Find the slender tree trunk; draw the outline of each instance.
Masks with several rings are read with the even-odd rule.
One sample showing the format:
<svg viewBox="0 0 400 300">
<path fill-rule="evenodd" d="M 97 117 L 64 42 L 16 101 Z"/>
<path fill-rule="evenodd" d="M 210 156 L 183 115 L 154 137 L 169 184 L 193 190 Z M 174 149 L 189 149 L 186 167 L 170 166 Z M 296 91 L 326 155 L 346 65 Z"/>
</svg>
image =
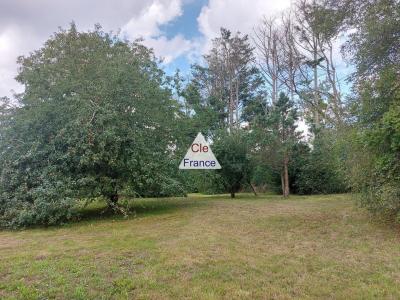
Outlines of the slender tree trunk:
<svg viewBox="0 0 400 300">
<path fill-rule="evenodd" d="M 315 114 L 314 119 L 315 125 L 318 129 L 320 120 L 319 119 L 319 113 L 318 108 L 319 110 L 318 90 L 318 83 L 317 66 L 314 66 L 314 106 L 315 104 L 314 112 Z"/>
<path fill-rule="evenodd" d="M 284 197 L 288 197 L 289 195 L 289 182 L 288 165 L 288 159 L 287 155 L 285 155 L 284 162 Z"/>
<path fill-rule="evenodd" d="M 281 174 L 281 182 L 282 194 L 284 197 L 285 193 L 285 186 L 284 175 L 284 171 L 282 171 Z"/>
<path fill-rule="evenodd" d="M 257 192 L 256 192 L 255 188 L 251 182 L 249 182 L 249 184 L 252 189 L 255 196 L 257 196 Z"/>
<path fill-rule="evenodd" d="M 232 80 L 230 76 L 229 81 L 229 106 L 228 104 L 229 110 L 229 130 L 231 134 L 233 127 L 233 104 L 234 106 L 233 93 Z"/>
<path fill-rule="evenodd" d="M 318 128 L 320 124 L 319 115 L 319 108 L 318 81 L 318 67 L 317 62 L 318 58 L 317 53 L 317 47 L 316 38 L 317 37 L 313 36 L 313 47 L 314 45 L 313 54 L 314 64 L 313 68 L 314 78 L 313 77 L 314 85 L 314 104 L 315 106 L 314 111 L 315 115 L 314 116 L 314 120 L 316 128 Z"/>
<path fill-rule="evenodd" d="M 315 115 L 315 124 L 316 128 L 319 128 L 320 119 L 319 118 L 319 102 L 318 87 L 319 89 L 318 82 L 318 49 L 317 38 L 313 32 L 312 38 L 313 52 L 314 66 L 313 64 L 314 78 L 313 77 L 314 85 L 314 95 Z M 315 9 L 316 5 L 316 1 L 314 0 L 313 1 L 313 9 Z"/>
<path fill-rule="evenodd" d="M 290 99 L 292 103 L 294 100 L 294 85 L 293 80 L 292 78 L 294 77 L 293 74 L 294 73 L 293 70 L 292 62 L 290 62 L 291 66 L 290 67 L 290 77 L 289 81 L 290 80 L 289 84 L 290 94 Z"/>
<path fill-rule="evenodd" d="M 237 78 L 236 85 L 236 101 L 235 106 L 236 112 L 235 110 L 236 114 L 236 126 L 239 130 L 240 126 L 239 119 L 239 109 L 238 111 L 239 103 L 239 78 Z"/>
<path fill-rule="evenodd" d="M 342 125 L 343 121 L 343 114 L 341 101 L 341 97 L 339 88 L 336 78 L 337 80 L 336 69 L 333 60 L 333 48 L 331 44 L 329 42 L 329 58 L 325 55 L 326 62 L 327 68 L 327 76 L 331 84 L 333 92 L 333 100 L 332 98 L 334 109 L 334 113 L 336 117 L 336 121 L 339 126 Z"/>
<path fill-rule="evenodd" d="M 290 99 L 293 103 L 294 99 L 294 85 L 295 75 L 294 58 L 293 41 L 292 26 L 289 18 L 288 29 L 288 33 L 287 41 L 289 53 L 288 52 L 289 66 L 289 81 Z"/>
<path fill-rule="evenodd" d="M 278 78 L 277 61 L 277 47 L 276 40 L 277 39 L 273 38 L 272 45 L 272 55 L 273 73 L 272 80 L 273 84 L 272 99 L 274 105 L 277 101 L 277 82 Z"/>
</svg>

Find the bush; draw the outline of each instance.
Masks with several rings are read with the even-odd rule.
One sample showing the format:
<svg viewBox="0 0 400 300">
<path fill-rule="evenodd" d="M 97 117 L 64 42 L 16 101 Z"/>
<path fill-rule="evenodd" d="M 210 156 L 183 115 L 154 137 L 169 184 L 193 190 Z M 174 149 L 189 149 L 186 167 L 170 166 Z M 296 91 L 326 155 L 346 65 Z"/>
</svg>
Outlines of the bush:
<svg viewBox="0 0 400 300">
<path fill-rule="evenodd" d="M 75 208 L 76 202 L 74 198 L 68 197 L 65 187 L 65 183 L 60 181 L 56 182 L 46 181 L 39 186 L 31 190 L 28 195 L 23 196 L 18 193 L 11 193 L 3 192 L 0 198 L 0 223 L 1 227 L 14 228 L 26 227 L 32 225 L 53 225 L 62 223 L 70 220 L 77 216 Z"/>
</svg>

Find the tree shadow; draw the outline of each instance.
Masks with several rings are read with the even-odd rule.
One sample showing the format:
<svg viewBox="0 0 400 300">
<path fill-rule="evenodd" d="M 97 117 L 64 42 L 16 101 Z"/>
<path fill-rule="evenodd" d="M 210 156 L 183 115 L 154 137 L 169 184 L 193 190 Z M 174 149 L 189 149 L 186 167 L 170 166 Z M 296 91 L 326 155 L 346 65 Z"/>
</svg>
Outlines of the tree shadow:
<svg viewBox="0 0 400 300">
<path fill-rule="evenodd" d="M 97 200 L 85 207 L 78 210 L 79 218 L 75 223 L 99 220 L 120 220 L 164 214 L 171 213 L 176 211 L 190 208 L 203 206 L 207 203 L 206 199 L 198 198 L 176 197 L 178 198 L 145 198 L 123 199 L 120 204 L 123 209 L 127 212 L 126 216 L 119 212 L 107 208 L 106 202 L 102 200 Z"/>
</svg>

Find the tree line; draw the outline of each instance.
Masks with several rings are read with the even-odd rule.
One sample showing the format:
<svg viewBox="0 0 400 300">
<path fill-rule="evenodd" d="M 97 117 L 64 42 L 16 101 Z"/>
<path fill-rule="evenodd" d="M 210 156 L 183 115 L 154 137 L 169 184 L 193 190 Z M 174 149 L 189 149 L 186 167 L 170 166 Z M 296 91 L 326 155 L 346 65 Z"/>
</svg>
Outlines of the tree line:
<svg viewBox="0 0 400 300">
<path fill-rule="evenodd" d="M 400 218 L 400 56 L 400 3 L 394 0 L 296 0 L 289 10 L 255 24 L 252 34 L 248 35 L 222 28 L 201 63 L 192 65 L 189 77 L 178 72 L 169 77 L 160 69 L 160 61 L 139 41 L 130 42 L 103 31 L 99 25 L 89 32 L 79 32 L 74 24 L 53 34 L 42 47 L 29 55 L 20 57 L 17 81 L 25 86 L 25 91 L 12 99 L 2 97 L 0 115 L 0 224 L 4 227 L 17 228 L 36 224 L 49 225 L 65 222 L 79 217 L 79 207 L 97 199 L 104 199 L 111 210 L 127 213 L 120 200 L 141 197 L 182 196 L 189 192 L 230 193 L 233 198 L 238 191 L 273 191 L 287 197 L 290 193 L 305 194 L 335 193 L 352 191 L 359 196 L 360 203 L 372 211 L 393 219 Z M 219 171 L 178 171 L 178 165 L 197 132 L 202 132 L 211 141 L 213 150 L 222 167 Z M 354 70 L 346 78 L 338 71 L 335 51 L 337 43 L 341 43 L 341 54 Z M 310 133 L 307 138 L 297 127 L 302 123 L 306 123 Z"/>
</svg>

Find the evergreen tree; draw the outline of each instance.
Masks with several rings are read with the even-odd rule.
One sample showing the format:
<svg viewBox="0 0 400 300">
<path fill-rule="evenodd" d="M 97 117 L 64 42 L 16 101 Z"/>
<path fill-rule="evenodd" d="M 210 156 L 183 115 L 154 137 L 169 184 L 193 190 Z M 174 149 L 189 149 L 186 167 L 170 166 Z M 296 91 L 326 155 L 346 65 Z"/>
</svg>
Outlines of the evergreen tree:
<svg viewBox="0 0 400 300">
<path fill-rule="evenodd" d="M 290 183 L 289 164 L 293 158 L 293 150 L 300 140 L 300 133 L 296 131 L 298 116 L 297 110 L 293 102 L 284 93 L 280 93 L 278 100 L 273 106 L 263 109 L 261 105 L 256 110 L 250 122 L 251 136 L 253 153 L 258 161 L 268 169 L 272 173 L 270 178 L 276 178 L 277 175 L 280 182 L 282 194 L 286 198 L 289 194 Z"/>
<path fill-rule="evenodd" d="M 241 126 L 243 119 L 242 113 L 245 109 L 254 99 L 259 98 L 262 93 L 261 87 L 262 83 L 261 77 L 259 71 L 254 65 L 254 58 L 253 49 L 250 44 L 248 36 L 237 33 L 234 35 L 227 29 L 221 28 L 221 35 L 212 41 L 213 46 L 209 53 L 204 56 L 206 66 L 194 65 L 192 69 L 193 77 L 190 86 L 196 88 L 201 96 L 200 104 L 196 108 L 202 108 L 202 112 L 208 109 L 207 116 L 211 116 L 214 112 L 212 127 L 224 128 L 228 128 L 231 132 Z"/>
</svg>

